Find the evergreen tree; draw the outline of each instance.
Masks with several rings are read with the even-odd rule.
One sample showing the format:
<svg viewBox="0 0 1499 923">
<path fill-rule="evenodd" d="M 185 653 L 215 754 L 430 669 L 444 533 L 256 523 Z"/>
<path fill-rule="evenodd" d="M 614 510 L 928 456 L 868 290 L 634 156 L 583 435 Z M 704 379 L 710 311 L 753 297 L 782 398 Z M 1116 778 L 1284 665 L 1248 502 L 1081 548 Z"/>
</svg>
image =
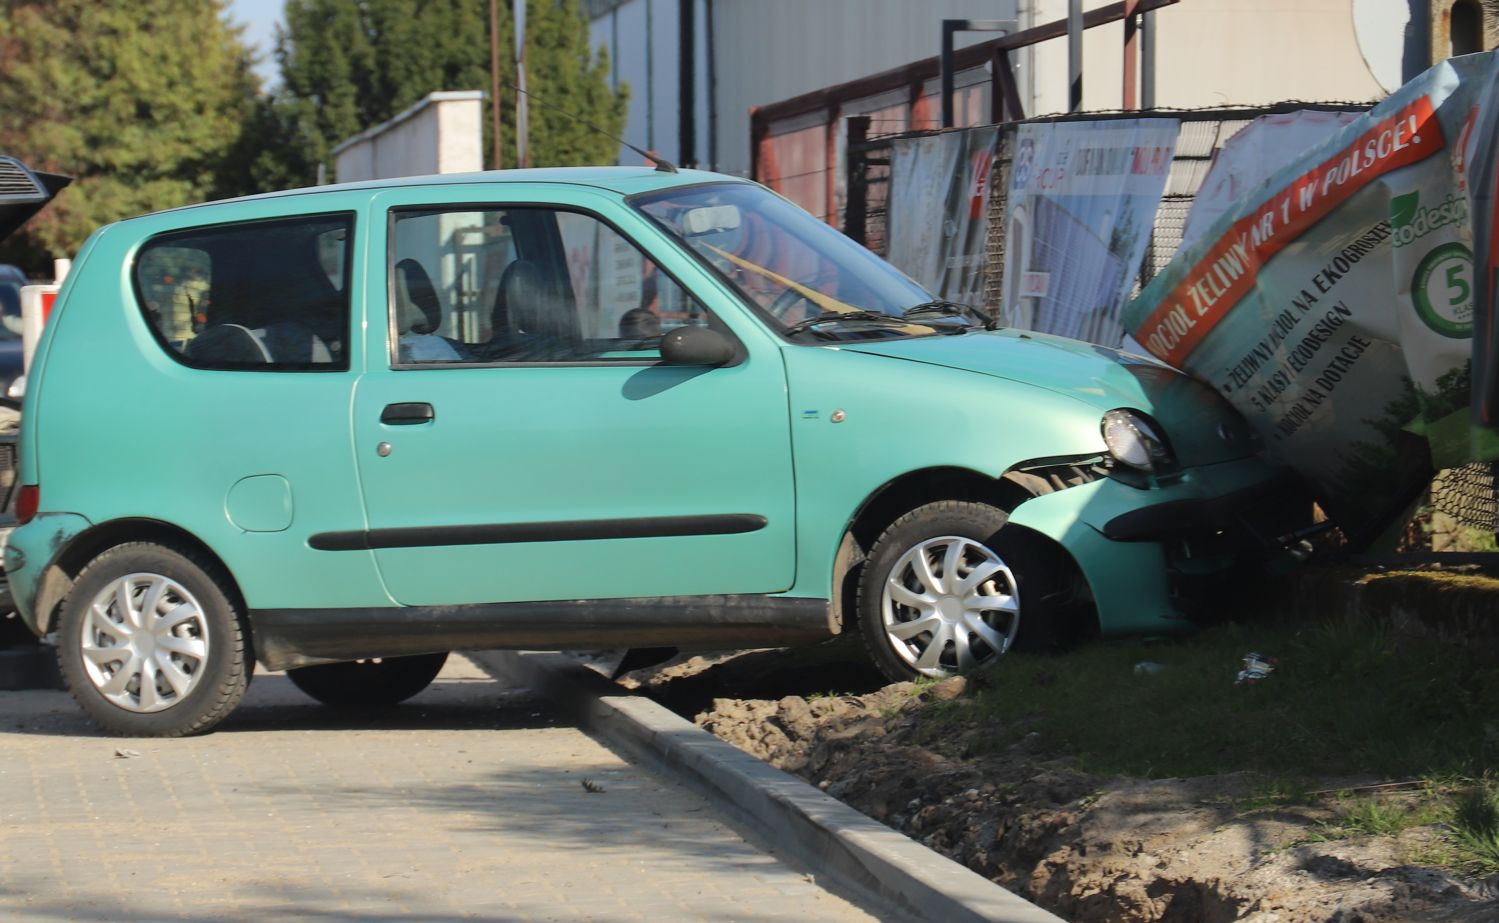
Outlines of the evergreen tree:
<svg viewBox="0 0 1499 923">
<path fill-rule="evenodd" d="M 330 166 L 330 150 L 344 139 L 390 118 L 432 91 L 490 89 L 489 0 L 288 0 L 276 51 L 283 84 L 258 121 L 275 141 L 260 151 L 250 172 L 254 184 L 263 188 L 314 182 L 318 163 Z M 539 98 L 617 135 L 623 127 L 628 90 L 610 91 L 606 51 L 590 52 L 587 25 L 576 0 L 529 0 L 527 11 L 528 89 Z M 618 146 L 605 137 L 535 103 L 530 110 L 530 161 L 535 166 L 610 163 Z M 499 13 L 501 103 L 504 163 L 514 166 L 514 38 L 511 0 L 502 0 Z M 489 118 L 484 119 L 486 162 L 491 151 Z"/>
<path fill-rule="evenodd" d="M 42 269 L 44 256 L 72 256 L 95 227 L 127 216 L 209 199 L 231 192 L 236 184 L 225 174 L 226 157 L 240 137 L 251 114 L 257 85 L 238 29 L 225 21 L 223 0 L 0 0 L 0 148 L 34 167 L 75 177 L 75 182 L 7 244 L 0 260 L 18 260 L 33 269 Z"/>
</svg>

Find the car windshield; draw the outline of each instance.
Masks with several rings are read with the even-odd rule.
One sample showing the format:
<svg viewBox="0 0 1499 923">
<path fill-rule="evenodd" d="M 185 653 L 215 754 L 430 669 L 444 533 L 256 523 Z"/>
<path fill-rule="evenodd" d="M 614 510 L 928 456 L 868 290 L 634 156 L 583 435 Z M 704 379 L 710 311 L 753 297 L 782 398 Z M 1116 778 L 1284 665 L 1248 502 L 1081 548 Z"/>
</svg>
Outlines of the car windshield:
<svg viewBox="0 0 1499 923">
<path fill-rule="evenodd" d="M 634 197 L 631 203 L 670 231 L 725 278 L 785 336 L 843 340 L 927 335 L 968 329 L 972 309 L 938 301 L 903 274 L 861 246 L 783 198 L 759 186 L 741 183 L 719 183 L 665 190 Z"/>
</svg>

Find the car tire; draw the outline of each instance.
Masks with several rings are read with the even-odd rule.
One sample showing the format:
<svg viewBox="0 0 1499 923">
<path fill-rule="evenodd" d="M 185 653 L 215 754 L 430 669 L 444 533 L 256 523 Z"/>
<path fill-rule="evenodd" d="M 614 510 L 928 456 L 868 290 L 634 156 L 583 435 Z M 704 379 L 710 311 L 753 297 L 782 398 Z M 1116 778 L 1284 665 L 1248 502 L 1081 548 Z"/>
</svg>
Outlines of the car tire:
<svg viewBox="0 0 1499 923">
<path fill-rule="evenodd" d="M 179 737 L 205 732 L 220 722 L 238 705 L 247 688 L 253 656 L 231 581 L 218 564 L 202 552 L 155 543 L 138 542 L 116 546 L 99 554 L 80 574 L 62 604 L 58 627 L 58 655 L 61 674 L 74 699 L 108 734 L 137 737 Z"/>
<path fill-rule="evenodd" d="M 1023 530 L 1007 526 L 1007 513 L 995 506 L 973 501 L 938 501 L 919 507 L 893 521 L 874 543 L 860 575 L 858 594 L 859 630 L 874 664 L 893 682 L 964 674 L 989 667 L 1023 638 L 1028 647 L 1052 647 L 1065 627 L 1060 611 L 1051 604 L 1053 575 Z M 957 583 L 949 582 L 949 567 L 957 575 Z"/>
<path fill-rule="evenodd" d="M 418 694 L 431 684 L 445 664 L 448 653 L 431 654 L 344 662 L 289 669 L 286 676 L 303 692 L 322 703 L 342 707 L 383 707 L 396 705 Z"/>
</svg>

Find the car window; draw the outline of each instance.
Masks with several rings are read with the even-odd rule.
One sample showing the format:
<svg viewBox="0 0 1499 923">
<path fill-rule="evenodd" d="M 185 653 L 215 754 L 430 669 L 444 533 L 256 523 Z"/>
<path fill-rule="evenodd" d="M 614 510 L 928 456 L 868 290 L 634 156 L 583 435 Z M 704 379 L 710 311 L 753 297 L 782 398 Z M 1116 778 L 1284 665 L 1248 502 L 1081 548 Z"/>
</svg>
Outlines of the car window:
<svg viewBox="0 0 1499 923">
<path fill-rule="evenodd" d="M 652 361 L 659 358 L 660 335 L 679 326 L 709 324 L 708 314 L 632 243 L 602 221 L 582 213 L 530 207 L 480 210 L 398 210 L 392 215 L 389 290 L 393 364 L 400 366 L 465 363 Z"/>
<path fill-rule="evenodd" d="M 134 280 L 142 310 L 162 344 L 181 362 L 200 368 L 278 370 L 348 369 L 346 346 L 349 326 L 348 259 L 353 227 L 352 215 L 321 215 L 198 228 L 161 235 L 145 243 L 134 265 Z"/>
</svg>

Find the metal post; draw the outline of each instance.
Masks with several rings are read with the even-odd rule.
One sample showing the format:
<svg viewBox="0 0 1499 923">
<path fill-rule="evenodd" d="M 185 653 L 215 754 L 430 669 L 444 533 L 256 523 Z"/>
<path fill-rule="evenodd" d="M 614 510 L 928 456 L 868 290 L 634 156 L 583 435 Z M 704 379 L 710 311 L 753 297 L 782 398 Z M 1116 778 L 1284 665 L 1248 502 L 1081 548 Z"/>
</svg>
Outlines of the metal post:
<svg viewBox="0 0 1499 923">
<path fill-rule="evenodd" d="M 1083 39 L 1084 30 L 1083 19 L 1082 0 L 1068 0 L 1068 19 L 1067 24 L 1069 80 L 1069 112 L 1076 112 L 1082 109 L 1083 90 L 1082 73 Z"/>
<path fill-rule="evenodd" d="M 953 96 L 954 92 L 954 60 L 953 37 L 955 33 L 974 31 L 1008 33 L 1015 31 L 1018 23 L 1014 20 L 984 20 L 944 19 L 941 23 L 941 42 L 939 59 L 941 122 L 943 128 L 954 127 L 955 120 Z"/>
<path fill-rule="evenodd" d="M 1141 43 L 1141 85 L 1140 89 L 1141 109 L 1152 110 L 1156 107 L 1156 46 L 1157 12 L 1151 11 L 1144 14 L 1143 21 L 1143 37 Z"/>
<path fill-rule="evenodd" d="M 871 116 L 850 116 L 846 121 L 845 167 L 846 171 L 846 199 L 843 232 L 859 244 L 865 245 L 867 240 L 867 170 L 864 144 L 867 140 Z"/>
<path fill-rule="evenodd" d="M 489 8 L 491 89 L 490 93 L 492 134 L 492 158 L 491 169 L 502 169 L 502 138 L 499 103 L 500 97 L 498 18 L 498 0 L 490 0 Z"/>
<path fill-rule="evenodd" d="M 941 39 L 939 63 L 940 81 L 941 127 L 950 129 L 955 124 L 954 110 L 953 37 L 960 20 L 944 19 L 941 24 Z"/>
<path fill-rule="evenodd" d="M 527 59 L 525 41 L 527 29 L 525 15 L 526 3 L 522 0 L 513 4 L 516 39 L 516 75 L 518 91 L 516 98 L 515 120 L 516 124 L 517 167 L 523 168 L 529 167 L 529 128 L 527 86 Z"/>
<path fill-rule="evenodd" d="M 655 110 L 654 89 L 654 40 L 652 0 L 645 0 L 646 39 L 646 116 L 647 120 L 646 131 L 646 150 L 655 152 L 654 121 Z"/>
<path fill-rule="evenodd" d="M 1137 108 L 1137 84 L 1139 47 L 1139 18 L 1136 14 L 1139 0 L 1125 0 L 1124 36 L 1122 90 L 1122 109 L 1128 111 Z"/>
</svg>

